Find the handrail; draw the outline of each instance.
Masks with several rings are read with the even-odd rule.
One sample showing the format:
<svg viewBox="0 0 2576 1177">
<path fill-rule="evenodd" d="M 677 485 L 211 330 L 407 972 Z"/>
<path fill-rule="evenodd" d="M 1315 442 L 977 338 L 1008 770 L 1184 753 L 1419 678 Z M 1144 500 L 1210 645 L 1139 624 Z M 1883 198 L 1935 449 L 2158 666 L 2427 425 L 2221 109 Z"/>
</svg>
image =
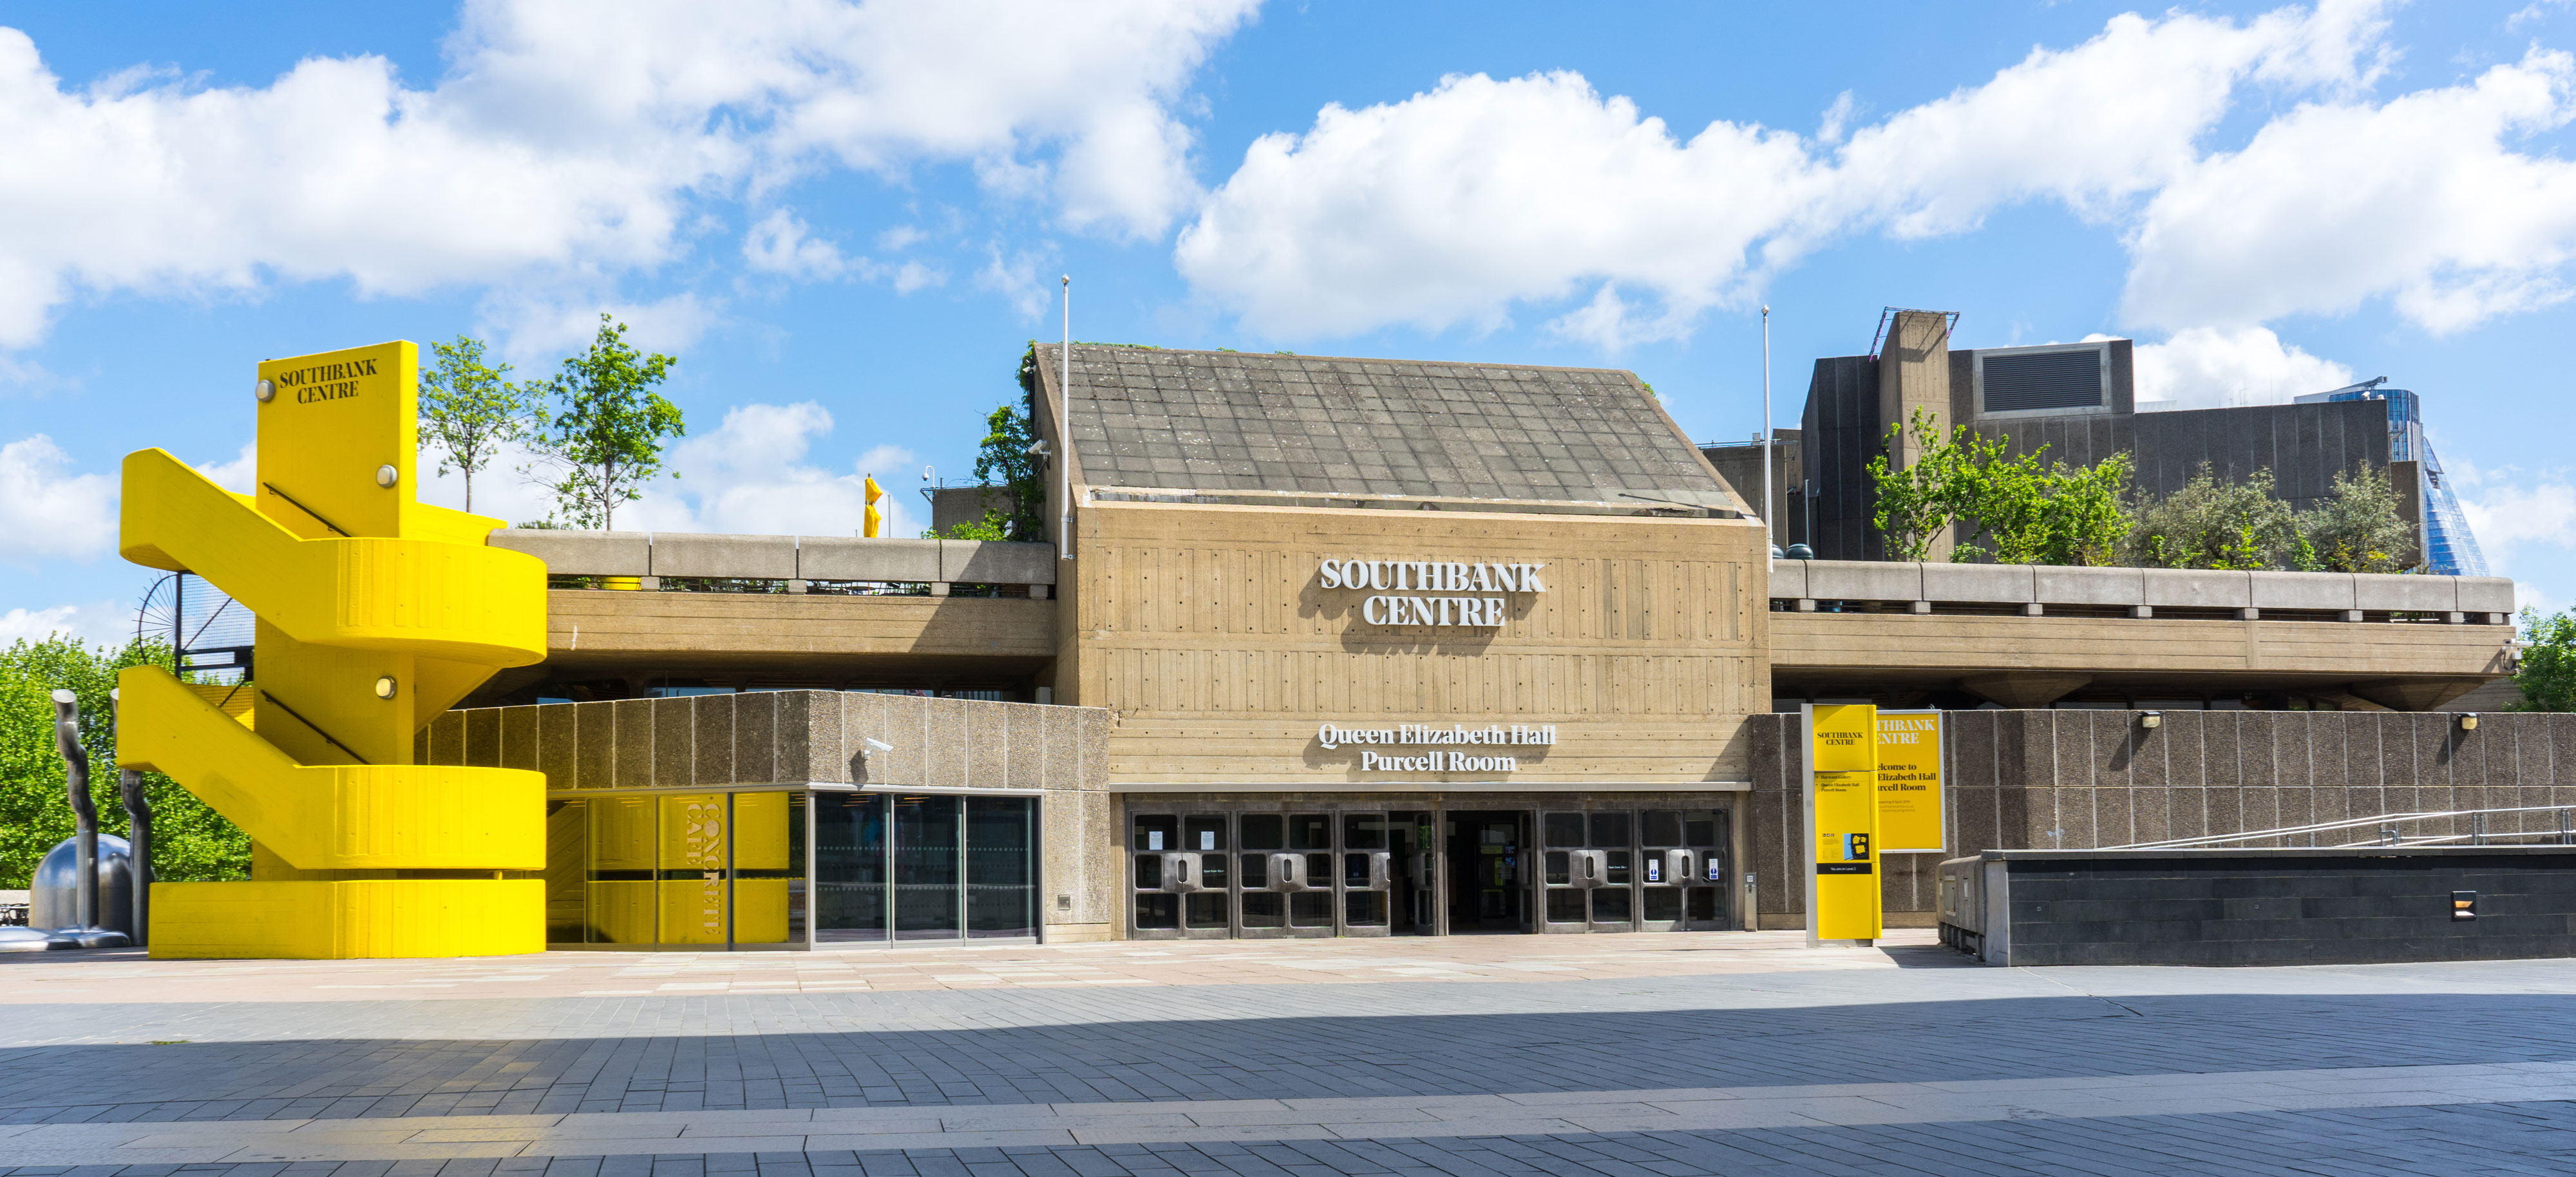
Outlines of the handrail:
<svg viewBox="0 0 2576 1177">
<path fill-rule="evenodd" d="M 2103 848 L 2121 850 L 2155 850 L 2221 846 L 2238 842 L 2283 839 L 2306 835 L 2312 848 L 2316 844 L 2314 834 L 2375 826 L 2380 836 L 2370 840 L 2335 844 L 2338 848 L 2370 846 L 2440 845 L 2467 839 L 2471 845 L 2485 845 L 2489 839 L 2550 837 L 2562 844 L 2576 845 L 2576 805 L 2563 805 L 2410 812 L 2221 835 L 2130 844 Z M 2556 830 L 2488 832 L 2486 819 L 2492 814 L 2555 813 L 2559 815 Z M 2468 833 L 2400 835 L 2399 824 L 2461 818 L 2471 818 L 2473 829 Z"/>
</svg>

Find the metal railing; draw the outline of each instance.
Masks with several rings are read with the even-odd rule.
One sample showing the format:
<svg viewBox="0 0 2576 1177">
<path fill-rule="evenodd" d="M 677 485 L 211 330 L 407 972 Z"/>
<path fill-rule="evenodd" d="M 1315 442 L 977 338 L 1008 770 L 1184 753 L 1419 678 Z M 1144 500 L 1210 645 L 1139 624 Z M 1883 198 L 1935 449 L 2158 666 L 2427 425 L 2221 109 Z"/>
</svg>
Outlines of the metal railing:
<svg viewBox="0 0 2576 1177">
<path fill-rule="evenodd" d="M 2306 848 L 2321 847 L 2317 835 L 2352 830 L 2370 830 L 2373 836 L 2360 840 L 2321 843 L 2325 847 L 2342 848 L 2461 845 L 2535 844 L 2516 840 L 2539 839 L 2543 845 L 2576 845 L 2576 806 L 2543 806 L 2398 813 L 2241 833 L 2104 847 L 2121 850 L 2152 850 L 2221 847 L 2244 842 L 2279 841 L 2288 846 L 2304 836 Z M 2490 818 L 2500 814 L 2555 814 L 2554 829 L 2491 830 Z M 2403 827 L 2438 821 L 2455 823 L 2467 818 L 2468 832 L 2407 832 Z M 2509 824 L 2525 827 L 2529 821 L 2518 821 Z"/>
</svg>

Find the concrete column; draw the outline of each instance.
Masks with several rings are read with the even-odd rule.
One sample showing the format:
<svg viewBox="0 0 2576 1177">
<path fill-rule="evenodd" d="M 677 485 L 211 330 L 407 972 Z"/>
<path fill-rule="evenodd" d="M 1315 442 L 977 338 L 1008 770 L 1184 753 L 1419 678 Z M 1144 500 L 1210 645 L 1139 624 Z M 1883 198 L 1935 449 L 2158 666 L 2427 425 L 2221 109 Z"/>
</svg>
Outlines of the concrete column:
<svg viewBox="0 0 2576 1177">
<path fill-rule="evenodd" d="M 1891 470 L 1907 469 L 1919 458 L 1922 447 L 1909 432 L 1913 412 L 1919 408 L 1932 415 L 1943 434 L 1961 422 L 1952 420 L 1948 317 L 1942 312 L 1907 310 L 1893 314 L 1879 356 L 1879 417 L 1882 434 L 1891 427 L 1898 429 L 1898 438 L 1887 450 Z M 1924 559 L 1945 562 L 1955 546 L 1955 536 L 1936 536 Z"/>
</svg>

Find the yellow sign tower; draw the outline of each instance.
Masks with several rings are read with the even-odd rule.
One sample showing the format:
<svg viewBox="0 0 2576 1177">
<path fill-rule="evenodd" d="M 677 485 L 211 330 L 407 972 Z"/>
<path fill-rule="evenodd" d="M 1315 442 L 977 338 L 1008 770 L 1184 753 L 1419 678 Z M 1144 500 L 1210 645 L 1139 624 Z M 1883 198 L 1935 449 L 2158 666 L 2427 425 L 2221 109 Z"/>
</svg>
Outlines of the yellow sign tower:
<svg viewBox="0 0 2576 1177">
<path fill-rule="evenodd" d="M 1878 864 L 1878 728 L 1876 707 L 1865 705 L 1815 705 L 1804 708 L 1809 741 L 1806 785 L 1811 854 L 1808 884 L 1810 947 L 1826 940 L 1875 940 L 1881 936 L 1882 902 Z"/>
<path fill-rule="evenodd" d="M 159 448 L 135 452 L 124 461 L 121 554 L 135 563 L 202 576 L 257 616 L 252 713 L 236 721 L 162 667 L 131 667 L 120 676 L 119 765 L 163 771 L 249 833 L 254 843 L 250 882 L 154 884 L 149 949 L 154 957 L 342 958 L 477 955 L 542 951 L 543 937 L 544 779 L 540 772 L 415 764 L 415 737 L 428 723 L 501 668 L 539 662 L 545 655 L 545 567 L 539 559 L 484 544 L 502 521 L 423 504 L 416 500 L 416 347 L 400 342 L 260 364 L 257 375 L 257 493 L 232 494 Z"/>
</svg>

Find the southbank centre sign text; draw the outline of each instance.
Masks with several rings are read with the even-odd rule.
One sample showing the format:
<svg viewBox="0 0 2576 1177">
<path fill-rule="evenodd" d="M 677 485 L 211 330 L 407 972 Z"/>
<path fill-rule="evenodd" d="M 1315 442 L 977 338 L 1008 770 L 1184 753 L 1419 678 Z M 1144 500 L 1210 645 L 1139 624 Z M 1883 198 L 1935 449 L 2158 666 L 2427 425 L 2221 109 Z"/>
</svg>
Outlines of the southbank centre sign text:
<svg viewBox="0 0 2576 1177">
<path fill-rule="evenodd" d="M 1545 564 L 1424 561 L 1326 560 L 1320 563 L 1320 584 L 1323 589 L 1348 589 L 1374 592 L 1362 602 L 1361 617 L 1367 624 L 1497 628 L 1507 621 L 1508 599 L 1500 593 L 1536 593 L 1546 591 L 1539 575 Z M 1465 595 L 1404 595 L 1400 594 L 1469 594 Z"/>
</svg>

